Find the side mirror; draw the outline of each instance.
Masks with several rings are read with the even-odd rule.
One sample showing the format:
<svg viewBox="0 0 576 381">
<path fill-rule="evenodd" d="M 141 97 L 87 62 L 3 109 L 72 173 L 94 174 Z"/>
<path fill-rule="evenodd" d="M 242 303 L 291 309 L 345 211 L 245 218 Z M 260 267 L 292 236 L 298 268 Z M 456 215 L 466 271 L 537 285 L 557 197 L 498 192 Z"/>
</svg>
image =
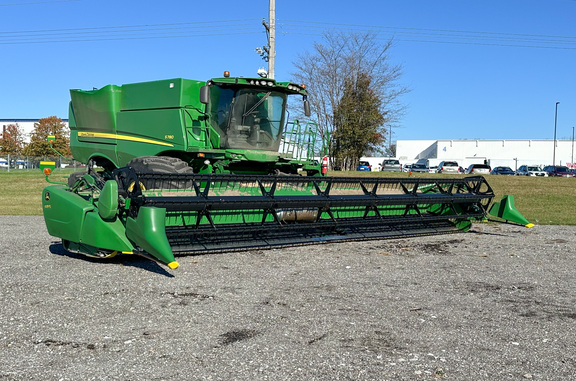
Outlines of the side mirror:
<svg viewBox="0 0 576 381">
<path fill-rule="evenodd" d="M 306 98 L 304 101 L 304 112 L 306 117 L 310 117 L 311 115 L 310 103 L 309 102 Z"/>
<path fill-rule="evenodd" d="M 200 90 L 200 102 L 204 104 L 208 104 L 209 103 L 210 95 L 210 87 L 206 85 L 204 86 L 202 86 Z"/>
</svg>

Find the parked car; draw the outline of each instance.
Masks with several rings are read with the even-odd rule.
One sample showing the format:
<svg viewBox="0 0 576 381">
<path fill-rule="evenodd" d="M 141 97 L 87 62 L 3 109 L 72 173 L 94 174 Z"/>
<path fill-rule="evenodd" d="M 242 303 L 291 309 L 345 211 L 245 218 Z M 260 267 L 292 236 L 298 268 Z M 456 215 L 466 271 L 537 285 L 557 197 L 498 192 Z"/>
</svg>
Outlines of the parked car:
<svg viewBox="0 0 576 381">
<path fill-rule="evenodd" d="M 540 176 L 544 177 L 548 176 L 547 172 L 543 171 L 540 167 L 536 166 L 535 166 L 521 165 L 516 172 L 516 175 L 523 176 Z"/>
<path fill-rule="evenodd" d="M 460 168 L 457 162 L 455 161 L 442 161 L 438 166 L 437 172 L 440 173 L 451 173 L 453 174 L 460 173 Z"/>
<path fill-rule="evenodd" d="M 5 159 L 0 159 L 0 168 L 8 168 L 8 161 Z"/>
<path fill-rule="evenodd" d="M 371 171 L 372 169 L 370 163 L 367 161 L 360 161 L 358 166 L 356 170 L 359 171 Z"/>
<path fill-rule="evenodd" d="M 495 175 L 515 175 L 515 172 L 509 167 L 502 166 L 498 166 L 491 170 L 490 174 Z"/>
<path fill-rule="evenodd" d="M 381 171 L 389 171 L 400 172 L 402 171 L 402 167 L 399 161 L 400 160 L 392 159 L 385 159 L 382 163 L 381 167 Z"/>
<path fill-rule="evenodd" d="M 437 173 L 438 169 L 438 166 L 430 166 L 432 167 L 428 167 L 428 172 L 431 173 Z"/>
<path fill-rule="evenodd" d="M 466 174 L 489 174 L 491 170 L 491 166 L 484 164 L 471 164 L 466 170 Z"/>
<path fill-rule="evenodd" d="M 405 172 L 410 172 L 412 168 L 413 164 L 407 164 L 402 166 L 402 171 Z"/>
<path fill-rule="evenodd" d="M 419 173 L 429 173 L 429 167 L 423 164 L 413 164 L 411 170 L 412 172 Z"/>
<path fill-rule="evenodd" d="M 556 166 L 551 165 L 544 167 L 544 171 L 551 177 L 574 177 L 569 168 L 565 166 Z"/>
</svg>

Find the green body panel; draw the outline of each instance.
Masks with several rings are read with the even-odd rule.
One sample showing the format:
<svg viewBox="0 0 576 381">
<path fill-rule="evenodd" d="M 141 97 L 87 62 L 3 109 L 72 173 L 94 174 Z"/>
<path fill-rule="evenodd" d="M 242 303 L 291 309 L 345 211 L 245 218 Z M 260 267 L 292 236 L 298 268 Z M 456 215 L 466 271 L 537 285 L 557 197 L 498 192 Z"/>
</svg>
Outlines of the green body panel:
<svg viewBox="0 0 576 381">
<path fill-rule="evenodd" d="M 203 107 L 198 98 L 198 94 L 201 86 L 206 84 L 202 81 L 197 81 L 179 78 L 171 79 L 122 85 L 122 111 L 135 110 L 158 109 L 181 108 L 189 106 L 199 108 Z"/>
<path fill-rule="evenodd" d="M 116 129 L 116 113 L 120 111 L 122 88 L 114 85 L 108 85 L 98 90 L 85 91 L 79 90 L 70 90 L 72 104 L 77 105 L 81 108 L 80 112 L 74 116 L 75 127 L 93 131 L 115 133 Z"/>
<path fill-rule="evenodd" d="M 186 131 L 182 129 L 183 121 L 182 111 L 179 109 L 162 109 L 158 110 L 143 110 L 118 113 L 118 135 L 121 137 L 131 137 L 131 140 L 123 139 L 117 139 L 117 160 L 124 165 L 134 158 L 141 156 L 156 156 L 168 151 L 186 151 L 187 147 L 186 136 Z"/>
<path fill-rule="evenodd" d="M 507 221 L 513 222 L 524 225 L 528 227 L 532 227 L 533 226 L 516 208 L 514 204 L 514 195 L 505 195 L 500 202 L 495 202 L 489 210 L 489 214 Z"/>
<path fill-rule="evenodd" d="M 165 228 L 166 210 L 161 208 L 145 207 L 141 207 L 137 219 L 129 217 L 126 223 L 126 235 L 147 252 L 165 264 L 176 262 L 165 233 Z"/>
<path fill-rule="evenodd" d="M 92 156 L 95 147 L 97 147 L 98 156 L 114 160 L 116 156 L 116 149 L 114 135 L 116 132 L 116 114 L 120 111 L 121 97 L 121 87 L 113 85 L 108 85 L 98 90 L 87 91 L 77 90 L 70 90 L 71 99 L 69 115 L 70 137 L 70 147 L 75 159 L 82 162 L 87 163 Z M 91 136 L 78 136 L 79 130 L 82 133 L 91 133 Z M 72 105 L 77 105 L 78 109 L 76 113 Z M 95 136 L 106 134 L 107 138 Z"/>
<path fill-rule="evenodd" d="M 98 212 L 101 218 L 105 220 L 109 220 L 115 218 L 118 212 L 118 183 L 114 181 L 107 181 L 104 186 L 100 194 L 98 202 Z"/>
<path fill-rule="evenodd" d="M 86 213 L 87 214 L 95 209 L 93 204 L 74 193 L 67 191 L 66 187 L 61 185 L 49 185 L 43 191 L 42 200 L 44 217 L 49 234 L 67 240 L 79 242 L 80 240 Z"/>
<path fill-rule="evenodd" d="M 91 201 L 75 193 L 67 191 L 65 186 L 52 185 L 45 188 L 43 192 L 43 209 L 45 221 L 49 234 L 66 240 L 96 247 L 101 249 L 133 252 L 134 247 L 125 234 L 125 229 L 122 221 L 118 218 L 107 220 L 102 219 L 97 209 Z"/>
<path fill-rule="evenodd" d="M 133 245 L 126 236 L 124 225 L 120 219 L 115 219 L 112 221 L 104 221 L 96 212 L 86 214 L 84 225 L 81 235 L 81 238 L 78 242 L 93 246 L 98 248 L 123 252 L 131 252 L 135 249 Z"/>
</svg>

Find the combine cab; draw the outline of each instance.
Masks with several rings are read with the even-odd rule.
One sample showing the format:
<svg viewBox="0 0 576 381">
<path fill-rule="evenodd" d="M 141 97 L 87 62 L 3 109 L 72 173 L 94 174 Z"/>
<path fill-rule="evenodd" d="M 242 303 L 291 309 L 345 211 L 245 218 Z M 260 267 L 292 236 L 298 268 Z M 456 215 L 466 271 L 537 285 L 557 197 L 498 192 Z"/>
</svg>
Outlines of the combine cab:
<svg viewBox="0 0 576 381">
<path fill-rule="evenodd" d="M 45 220 L 49 234 L 60 238 L 67 250 L 105 259 L 120 254 L 142 255 L 174 268 L 178 267 L 175 255 L 287 246 L 333 241 L 377 239 L 449 233 L 469 230 L 472 221 L 486 219 L 488 212 L 507 220 L 529 225 L 515 209 L 510 196 L 490 208 L 494 193 L 483 177 L 449 178 L 351 178 L 323 176 L 326 172 L 317 159 L 322 151 L 314 125 L 286 121 L 287 96 L 303 97 L 305 114 L 309 114 L 305 88 L 296 84 L 265 79 L 225 77 L 204 82 L 179 79 L 118 86 L 111 85 L 92 91 L 72 90 L 70 109 L 71 149 L 75 159 L 88 164 L 88 172 L 71 174 L 68 184 L 53 184 L 44 189 L 42 199 Z"/>
</svg>

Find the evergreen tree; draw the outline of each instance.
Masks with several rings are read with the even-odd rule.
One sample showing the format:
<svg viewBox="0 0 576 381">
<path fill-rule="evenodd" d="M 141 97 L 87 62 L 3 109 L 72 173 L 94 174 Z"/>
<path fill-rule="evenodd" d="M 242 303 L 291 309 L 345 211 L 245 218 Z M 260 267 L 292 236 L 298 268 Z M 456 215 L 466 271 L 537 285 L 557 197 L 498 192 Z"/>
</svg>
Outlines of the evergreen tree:
<svg viewBox="0 0 576 381">
<path fill-rule="evenodd" d="M 335 165 L 345 170 L 354 170 L 358 164 L 360 157 L 364 156 L 370 152 L 379 151 L 381 145 L 384 141 L 384 129 L 383 125 L 385 118 L 381 111 L 381 100 L 371 86 L 371 79 L 367 74 L 359 73 L 356 78 L 347 78 L 344 84 L 343 95 L 335 109 L 334 118 L 334 128 L 331 138 L 330 144 L 332 157 Z"/>
</svg>

